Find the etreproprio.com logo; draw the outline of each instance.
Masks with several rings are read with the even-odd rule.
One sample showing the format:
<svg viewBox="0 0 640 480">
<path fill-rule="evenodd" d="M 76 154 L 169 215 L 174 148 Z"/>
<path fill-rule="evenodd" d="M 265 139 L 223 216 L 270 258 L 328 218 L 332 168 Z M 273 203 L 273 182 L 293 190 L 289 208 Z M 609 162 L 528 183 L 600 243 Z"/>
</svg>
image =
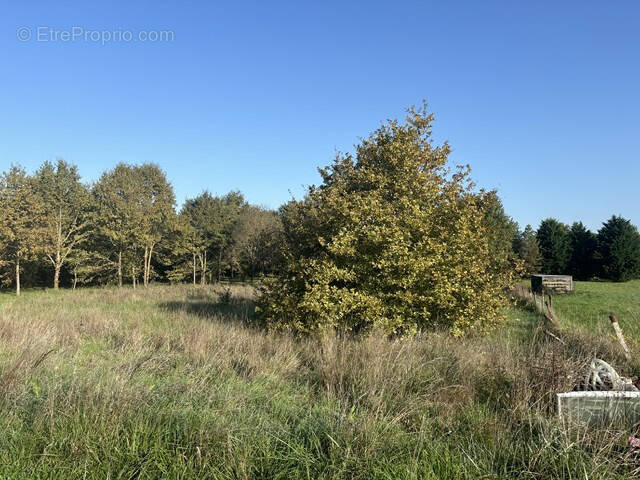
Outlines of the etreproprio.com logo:
<svg viewBox="0 0 640 480">
<path fill-rule="evenodd" d="M 66 43 L 83 42 L 94 43 L 105 45 L 109 43 L 120 43 L 143 42 L 149 43 L 164 42 L 171 42 L 175 40 L 175 34 L 173 30 L 139 30 L 117 29 L 87 29 L 81 26 L 73 26 L 69 28 L 58 28 L 47 26 L 39 26 L 35 27 L 21 26 L 16 31 L 16 36 L 19 41 L 24 42 L 28 42 L 32 41 L 42 43 L 51 43 L 55 42 Z"/>
</svg>

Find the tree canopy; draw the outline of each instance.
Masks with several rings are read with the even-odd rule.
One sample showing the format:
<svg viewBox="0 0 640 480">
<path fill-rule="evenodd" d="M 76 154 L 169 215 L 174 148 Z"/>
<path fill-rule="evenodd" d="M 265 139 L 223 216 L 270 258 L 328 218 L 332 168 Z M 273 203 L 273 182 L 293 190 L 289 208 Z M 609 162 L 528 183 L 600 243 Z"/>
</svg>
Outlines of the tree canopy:
<svg viewBox="0 0 640 480">
<path fill-rule="evenodd" d="M 523 273 L 530 274 L 538 272 L 540 268 L 541 259 L 540 250 L 536 233 L 531 225 L 527 225 L 523 231 L 516 234 L 513 245 L 514 251 L 522 262 L 523 269 Z"/>
<path fill-rule="evenodd" d="M 537 233 L 537 237 L 541 258 L 541 267 L 543 272 L 547 274 L 566 274 L 569 260 L 571 255 L 571 242 L 569 234 L 569 227 L 553 218 L 549 218 L 542 221 Z"/>
<path fill-rule="evenodd" d="M 266 286 L 262 307 L 264 320 L 272 327 L 304 332 L 335 328 L 355 332 L 378 327 L 389 334 L 412 333 L 426 328 L 445 327 L 457 334 L 487 329 L 501 321 L 504 293 L 514 279 L 514 268 L 507 262 L 494 262 L 490 255 L 492 244 L 486 221 L 488 209 L 497 207 L 485 193 L 473 193 L 467 167 L 450 170 L 448 166 L 449 145 L 433 146 L 431 139 L 432 115 L 411 108 L 405 122 L 389 121 L 356 147 L 356 155 L 338 155 L 332 165 L 320 170 L 323 184 L 310 187 L 304 200 L 290 202 L 283 209 L 285 264 L 278 278 Z"/>
<path fill-rule="evenodd" d="M 598 258 L 601 263 L 601 269 L 604 277 L 617 281 L 624 281 L 640 277 L 640 234 L 637 228 L 628 220 L 616 215 L 604 223 L 597 236 Z"/>
<path fill-rule="evenodd" d="M 567 268 L 570 274 L 579 280 L 588 280 L 598 274 L 596 259 L 596 237 L 591 231 L 586 228 L 582 222 L 574 222 L 571 227 L 569 234 L 571 252 Z"/>
</svg>

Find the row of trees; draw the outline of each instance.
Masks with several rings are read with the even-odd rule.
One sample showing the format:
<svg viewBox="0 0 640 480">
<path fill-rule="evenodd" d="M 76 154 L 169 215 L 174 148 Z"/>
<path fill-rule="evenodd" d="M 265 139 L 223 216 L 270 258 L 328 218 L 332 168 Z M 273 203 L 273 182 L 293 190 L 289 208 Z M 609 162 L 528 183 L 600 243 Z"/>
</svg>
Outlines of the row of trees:
<svg viewBox="0 0 640 480">
<path fill-rule="evenodd" d="M 576 222 L 569 226 L 553 218 L 543 220 L 536 232 L 529 224 L 522 232 L 517 233 L 514 242 L 514 250 L 522 260 L 527 273 L 539 272 L 550 274 L 569 274 L 580 280 L 588 280 L 596 277 L 616 281 L 624 281 L 640 277 L 640 232 L 629 220 L 614 215 L 604 223 L 598 232 L 593 233 L 581 222 Z"/>
<path fill-rule="evenodd" d="M 164 172 L 155 164 L 130 165 L 120 164 L 105 173 L 91 186 L 83 184 L 76 166 L 59 159 L 56 163 L 46 162 L 31 176 L 22 167 L 14 166 L 0 176 L 0 267 L 4 284 L 14 284 L 18 295 L 24 279 L 28 285 L 50 285 L 56 289 L 64 282 L 75 287 L 78 282 L 147 285 L 153 279 L 206 283 L 225 275 L 253 276 L 272 272 L 275 262 L 273 243 L 281 230 L 276 212 L 247 203 L 241 193 L 235 192 L 222 196 L 213 196 L 207 192 L 186 201 L 180 212 L 176 212 L 176 202 L 173 189 Z"/>
<path fill-rule="evenodd" d="M 502 321 L 507 291 L 522 272 L 572 273 L 578 278 L 603 277 L 622 281 L 640 274 L 640 236 L 636 228 L 623 218 L 613 216 L 596 235 L 577 222 L 570 228 L 553 219 L 544 220 L 536 232 L 529 225 L 521 232 L 504 210 L 497 193 L 475 189 L 468 167 L 449 166 L 449 144 L 433 145 L 431 134 L 433 115 L 424 110 L 410 109 L 404 123 L 389 120 L 356 147 L 355 155 L 338 155 L 332 164 L 320 170 L 322 184 L 310 187 L 303 199 L 287 202 L 277 213 L 247 203 L 239 191 L 216 197 L 206 192 L 186 201 L 178 213 L 172 186 L 157 164 L 118 165 L 89 186 L 82 184 L 76 167 L 63 161 L 45 163 L 32 175 L 14 166 L 0 177 L 0 265 L 5 282 L 15 283 L 18 294 L 24 274 L 29 285 L 90 283 L 147 284 L 155 279 L 176 282 L 208 283 L 226 277 L 266 275 L 258 307 L 260 317 L 269 327 L 307 333 L 327 329 L 356 332 L 378 329 L 389 335 L 412 333 L 439 326 L 459 335 L 486 330 Z"/>
<path fill-rule="evenodd" d="M 485 329 L 501 321 L 506 290 L 515 279 L 518 264 L 510 244 L 518 226 L 506 215 L 496 192 L 477 191 L 470 179 L 468 166 L 452 170 L 448 165 L 449 145 L 434 146 L 431 139 L 432 114 L 411 109 L 405 123 L 390 121 L 357 146 L 356 155 L 339 155 L 333 164 L 320 171 L 323 184 L 311 187 L 304 199 L 288 202 L 277 213 L 248 204 L 238 191 L 217 197 L 206 192 L 187 201 L 177 213 L 174 192 L 163 171 L 156 164 L 118 165 L 89 186 L 82 183 L 76 167 L 61 160 L 56 163 L 46 162 L 32 175 L 14 166 L 0 177 L 0 255 L 5 283 L 14 283 L 18 293 L 23 278 L 30 285 L 93 284 L 104 283 L 144 285 L 155 279 L 178 282 L 208 283 L 226 276 L 272 274 L 264 283 L 259 307 L 262 318 L 270 327 L 310 332 L 328 328 L 357 331 L 379 328 L 390 334 L 412 333 L 437 324 L 458 334 Z"/>
</svg>

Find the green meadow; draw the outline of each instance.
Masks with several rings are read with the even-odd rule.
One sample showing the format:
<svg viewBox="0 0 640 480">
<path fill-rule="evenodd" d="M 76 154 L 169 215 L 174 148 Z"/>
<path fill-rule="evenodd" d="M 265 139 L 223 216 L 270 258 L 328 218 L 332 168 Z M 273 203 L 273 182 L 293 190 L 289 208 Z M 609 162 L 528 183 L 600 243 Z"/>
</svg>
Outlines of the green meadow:
<svg viewBox="0 0 640 480">
<path fill-rule="evenodd" d="M 626 363 L 606 326 L 605 313 L 615 309 L 629 335 L 640 282 L 625 284 L 578 284 L 576 294 L 555 300 L 568 328 L 551 335 L 534 312 L 514 307 L 509 310 L 507 327 L 485 337 L 456 339 L 445 333 L 390 340 L 374 335 L 355 339 L 337 336 L 302 338 L 265 332 L 252 324 L 254 289 L 248 286 L 105 288 L 53 291 L 26 291 L 21 298 L 0 295 L 0 478 L 52 478 L 353 479 L 504 479 L 560 478 L 623 479 L 635 474 L 638 464 L 624 443 L 630 431 L 600 430 L 567 432 L 554 416 L 555 392 L 570 389 L 586 359 L 598 354 L 626 373 L 640 372 L 636 363 Z"/>
</svg>

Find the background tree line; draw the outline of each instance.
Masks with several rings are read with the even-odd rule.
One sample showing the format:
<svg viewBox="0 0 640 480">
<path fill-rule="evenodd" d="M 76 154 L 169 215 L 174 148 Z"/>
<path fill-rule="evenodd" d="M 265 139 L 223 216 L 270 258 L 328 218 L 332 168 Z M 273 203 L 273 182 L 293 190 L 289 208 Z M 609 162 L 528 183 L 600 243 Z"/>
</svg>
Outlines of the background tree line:
<svg viewBox="0 0 640 480">
<path fill-rule="evenodd" d="M 21 286 L 75 286 L 79 283 L 88 284 L 146 285 L 153 280 L 204 284 L 218 281 L 225 277 L 246 279 L 276 272 L 290 246 L 283 235 L 282 219 L 290 218 L 297 202 L 290 202 L 277 212 L 247 203 L 240 192 L 231 192 L 220 197 L 206 192 L 187 200 L 178 212 L 173 189 L 164 172 L 155 164 L 130 165 L 120 164 L 105 173 L 92 185 L 84 185 L 75 165 L 60 160 L 44 163 L 31 175 L 19 166 L 12 166 L 0 176 L 0 277 L 5 285 L 13 285 L 19 295 Z M 630 221 L 614 215 L 594 234 L 581 221 L 568 226 L 552 218 L 542 221 L 536 232 L 529 224 L 521 232 L 513 220 L 507 216 L 496 192 L 482 192 L 481 198 L 490 258 L 501 258 L 501 264 L 520 260 L 525 273 L 569 274 L 580 280 L 599 278 L 618 281 L 640 278 L 640 233 Z"/>
<path fill-rule="evenodd" d="M 248 204 L 239 191 L 216 197 L 207 192 L 187 200 L 178 212 L 174 192 L 164 172 L 155 164 L 130 165 L 120 164 L 105 172 L 93 185 L 83 185 L 76 167 L 62 160 L 44 163 L 33 175 L 13 166 L 0 177 L 0 266 L 5 284 L 13 284 L 19 294 L 21 284 L 47 286 L 87 284 L 146 285 L 155 280 L 204 284 L 228 278 L 268 276 L 261 284 L 257 318 L 271 328 L 307 333 L 328 329 L 356 332 L 378 329 L 390 335 L 411 334 L 430 327 L 446 327 L 456 334 L 485 331 L 503 321 L 506 293 L 515 280 L 520 265 L 511 245 L 518 226 L 506 215 L 496 192 L 475 189 L 468 166 L 450 167 L 448 143 L 436 147 L 430 138 L 433 115 L 424 110 L 409 109 L 405 123 L 390 120 L 359 145 L 354 155 L 338 155 L 333 164 L 320 170 L 322 185 L 310 187 L 303 199 L 289 201 L 276 212 Z"/>
<path fill-rule="evenodd" d="M 586 228 L 582 222 L 576 222 L 569 226 L 553 218 L 544 219 L 536 232 L 529 224 L 523 231 L 517 233 L 513 243 L 514 250 L 524 264 L 526 273 L 540 272 L 547 274 L 569 274 L 580 280 L 588 280 L 597 278 L 615 281 L 626 281 L 631 279 L 640 278 L 640 234 L 636 226 L 623 217 L 614 215 L 595 233 Z"/>
<path fill-rule="evenodd" d="M 75 287 L 79 283 L 88 284 L 147 285 L 154 280 L 178 282 L 187 281 L 203 284 L 227 277 L 252 277 L 272 273 L 277 261 L 274 245 L 281 230 L 277 213 L 263 207 L 248 204 L 240 192 L 231 192 L 223 196 L 214 196 L 207 192 L 186 201 L 181 210 L 177 212 L 174 191 L 164 172 L 155 164 L 130 165 L 120 164 L 105 173 L 92 185 L 84 185 L 75 165 L 59 160 L 44 163 L 31 175 L 19 166 L 12 166 L 0 176 L 0 273 L 4 285 L 14 285 L 18 295 L 22 286 L 50 286 L 56 289 L 63 285 Z"/>
</svg>

